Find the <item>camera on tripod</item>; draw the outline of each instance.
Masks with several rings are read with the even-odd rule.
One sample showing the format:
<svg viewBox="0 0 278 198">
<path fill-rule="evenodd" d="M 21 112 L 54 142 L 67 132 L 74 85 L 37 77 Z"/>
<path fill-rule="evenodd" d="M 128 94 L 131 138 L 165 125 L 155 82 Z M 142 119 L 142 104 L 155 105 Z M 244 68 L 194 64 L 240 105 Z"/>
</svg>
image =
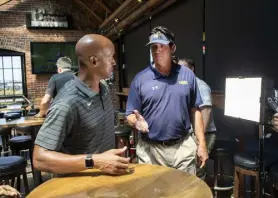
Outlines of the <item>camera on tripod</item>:
<svg viewBox="0 0 278 198">
<path fill-rule="evenodd" d="M 272 94 L 271 92 L 270 96 L 267 96 L 266 101 L 267 106 L 273 111 L 275 112 L 273 113 L 278 113 L 278 91 L 277 89 L 273 89 Z"/>
</svg>

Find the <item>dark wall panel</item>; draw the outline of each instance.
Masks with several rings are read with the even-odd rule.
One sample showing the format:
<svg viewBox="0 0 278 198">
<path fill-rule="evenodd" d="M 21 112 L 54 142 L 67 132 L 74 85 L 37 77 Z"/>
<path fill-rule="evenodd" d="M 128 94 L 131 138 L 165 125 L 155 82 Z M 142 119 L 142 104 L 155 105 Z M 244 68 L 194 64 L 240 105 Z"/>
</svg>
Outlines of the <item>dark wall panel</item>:
<svg viewBox="0 0 278 198">
<path fill-rule="evenodd" d="M 278 14 L 277 10 L 278 4 L 277 0 L 262 1 L 258 0 L 249 1 L 247 0 L 215 0 L 213 1 L 206 1 L 206 24 L 207 46 L 207 52 L 205 68 L 206 80 L 213 90 L 224 90 L 225 76 L 252 75 L 260 76 L 261 75 L 268 77 L 276 81 L 276 87 L 278 84 L 277 71 L 278 39 Z"/>
<path fill-rule="evenodd" d="M 138 27 L 127 34 L 126 34 L 124 38 L 125 62 L 125 69 L 126 79 L 129 87 L 132 80 L 137 73 L 146 67 L 149 63 L 150 57 L 149 52 L 149 48 L 144 45 L 148 42 L 149 27 L 149 23 L 144 23 L 144 24 Z"/>
<path fill-rule="evenodd" d="M 225 76 L 253 75 L 269 77 L 276 81 L 276 87 L 278 82 L 277 73 L 278 37 L 278 14 L 277 10 L 278 2 L 277 0 L 262 1 L 258 0 L 224 0 L 216 0 L 212 1 L 206 1 L 206 16 L 205 14 L 207 52 L 205 60 L 205 80 L 211 86 L 212 90 L 219 91 L 224 91 L 225 87 Z M 222 139 L 226 137 L 237 136 L 245 136 L 247 140 L 253 138 L 258 138 L 258 126 L 247 121 L 241 121 L 226 117 L 222 110 L 214 110 L 216 125 L 218 129 L 218 138 Z"/>
<path fill-rule="evenodd" d="M 203 1 L 189 0 L 183 0 L 173 5 L 173 6 L 153 17 L 152 22 L 152 28 L 158 25 L 162 25 L 167 27 L 175 33 L 176 39 L 177 50 L 175 54 L 179 57 L 190 57 L 195 60 L 196 64 L 196 75 L 202 78 L 203 73 L 202 64 L 202 43 L 203 21 Z"/>
<path fill-rule="evenodd" d="M 201 77 L 203 72 L 202 65 L 202 29 L 203 25 L 202 20 L 203 15 L 202 12 L 203 6 L 202 1 L 188 0 L 181 0 L 160 13 L 152 17 L 151 26 L 154 27 L 158 25 L 162 25 L 167 27 L 176 34 L 176 40 L 177 50 L 175 54 L 180 57 L 184 57 L 186 56 L 195 59 L 197 67 L 197 75 Z M 148 37 L 150 30 L 150 23 L 148 22 L 133 30 L 125 35 L 125 55 L 127 75 L 127 81 L 129 87 L 131 81 L 137 73 L 146 67 L 149 63 L 149 48 L 144 45 L 148 42 Z"/>
</svg>

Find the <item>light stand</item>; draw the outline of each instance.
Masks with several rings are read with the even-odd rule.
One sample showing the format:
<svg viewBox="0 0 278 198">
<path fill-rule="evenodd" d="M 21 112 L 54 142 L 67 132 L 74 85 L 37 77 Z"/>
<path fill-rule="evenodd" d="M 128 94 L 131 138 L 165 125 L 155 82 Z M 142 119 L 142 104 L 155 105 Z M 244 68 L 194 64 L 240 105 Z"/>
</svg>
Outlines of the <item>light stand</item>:
<svg viewBox="0 0 278 198">
<path fill-rule="evenodd" d="M 266 103 L 265 105 L 266 98 L 266 94 L 268 89 L 272 88 L 272 84 L 271 81 L 267 81 L 261 77 L 252 78 L 246 77 L 236 77 L 232 78 L 226 78 L 225 95 L 225 110 L 224 115 L 240 119 L 247 120 L 258 123 L 259 127 L 259 173 L 260 185 L 259 192 L 260 198 L 264 198 L 265 193 L 264 191 L 266 174 L 265 173 L 264 153 L 265 135 L 265 121 L 267 120 L 265 115 Z"/>
<path fill-rule="evenodd" d="M 265 196 L 265 191 L 264 191 L 266 175 L 265 171 L 264 162 L 264 151 L 265 137 L 264 128 L 265 128 L 264 124 L 260 124 L 259 127 L 259 177 L 260 181 L 259 186 L 259 196 L 260 198 L 264 198 Z"/>
</svg>

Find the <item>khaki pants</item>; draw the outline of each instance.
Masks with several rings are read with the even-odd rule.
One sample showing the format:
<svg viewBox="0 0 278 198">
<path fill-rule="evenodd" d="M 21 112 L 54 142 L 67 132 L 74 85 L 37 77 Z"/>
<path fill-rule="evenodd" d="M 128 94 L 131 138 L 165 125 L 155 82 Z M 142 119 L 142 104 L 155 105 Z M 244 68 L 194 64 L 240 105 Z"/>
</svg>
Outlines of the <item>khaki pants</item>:
<svg viewBox="0 0 278 198">
<path fill-rule="evenodd" d="M 174 145 L 170 146 L 166 146 L 161 144 L 149 143 L 139 138 L 137 146 L 136 151 L 138 157 L 139 163 L 144 164 L 152 164 L 166 166 L 178 169 L 196 175 L 196 154 L 197 148 L 196 144 L 190 135 L 187 135 L 183 141 Z"/>
</svg>

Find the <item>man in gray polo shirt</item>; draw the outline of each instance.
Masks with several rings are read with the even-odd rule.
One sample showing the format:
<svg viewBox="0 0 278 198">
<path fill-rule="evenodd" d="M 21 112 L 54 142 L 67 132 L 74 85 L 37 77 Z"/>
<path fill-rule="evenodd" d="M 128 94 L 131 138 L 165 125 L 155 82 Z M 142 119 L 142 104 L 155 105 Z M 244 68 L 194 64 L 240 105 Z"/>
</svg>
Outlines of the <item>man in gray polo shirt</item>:
<svg viewBox="0 0 278 198">
<path fill-rule="evenodd" d="M 199 107 L 201 109 L 202 117 L 204 125 L 206 141 L 207 145 L 208 153 L 213 149 L 216 139 L 216 128 L 212 112 L 212 101 L 211 90 L 207 83 L 197 77 L 196 78 L 201 97 L 203 102 Z M 184 59 L 179 59 L 178 64 L 190 68 L 194 73 L 195 71 L 195 63 L 192 59 L 186 58 L 182 58 Z M 204 179 L 206 173 L 204 168 L 197 168 L 197 170 L 196 175 Z M 194 139 L 196 139 L 194 136 L 194 132 L 193 135 Z"/>
<path fill-rule="evenodd" d="M 128 164 L 130 159 L 118 156 L 125 152 L 126 148 L 120 149 L 113 149 L 115 144 L 114 127 L 114 117 L 112 101 L 109 95 L 107 87 L 100 81 L 110 77 L 115 64 L 114 55 L 115 51 L 113 43 L 105 37 L 100 35 L 90 34 L 81 38 L 76 45 L 76 55 L 78 59 L 79 67 L 79 75 L 67 83 L 59 92 L 50 108 L 45 121 L 38 133 L 35 143 L 33 159 L 34 167 L 42 171 L 60 174 L 75 172 L 84 170 L 88 168 L 96 168 L 111 174 L 122 174 L 127 172 Z"/>
<path fill-rule="evenodd" d="M 74 75 L 71 69 L 72 66 L 71 59 L 67 57 L 62 57 L 58 59 L 56 63 L 57 67 L 57 70 L 58 74 L 54 74 L 50 79 L 48 83 L 48 86 L 42 99 L 40 105 L 40 112 L 35 116 L 38 117 L 44 117 L 46 114 L 50 103 L 53 98 L 55 98 L 55 97 L 59 91 L 64 85 L 65 83 L 74 78 Z"/>
</svg>

